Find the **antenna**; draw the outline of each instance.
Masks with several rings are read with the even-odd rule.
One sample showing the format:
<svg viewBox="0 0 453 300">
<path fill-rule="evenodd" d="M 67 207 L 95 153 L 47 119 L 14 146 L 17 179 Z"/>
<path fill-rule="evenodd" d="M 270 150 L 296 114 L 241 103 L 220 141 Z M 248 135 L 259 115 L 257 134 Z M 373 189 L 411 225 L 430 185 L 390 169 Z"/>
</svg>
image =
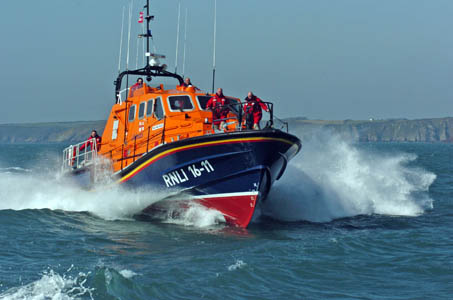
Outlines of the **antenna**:
<svg viewBox="0 0 453 300">
<path fill-rule="evenodd" d="M 215 75 L 215 70 L 216 64 L 215 66 L 216 59 L 216 55 L 215 57 L 216 51 L 216 6 L 217 0 L 215 0 L 214 13 L 214 29 L 213 54 L 213 70 L 212 87 L 212 93 L 214 93 Z"/>
<path fill-rule="evenodd" d="M 126 66 L 126 70 L 128 70 L 129 61 L 130 43 L 131 24 L 132 10 L 132 8 L 133 0 L 131 0 L 129 7 L 129 18 L 128 35 L 128 42 L 127 55 Z"/>
<path fill-rule="evenodd" d="M 175 66 L 175 73 L 177 73 L 178 56 L 179 38 L 180 20 L 180 13 L 181 1 L 179 1 L 178 6 L 178 15 L 177 30 L 176 45 L 176 49 Z"/>
<path fill-rule="evenodd" d="M 139 47 L 139 38 L 137 38 L 136 45 L 136 67 L 134 68 L 138 69 L 138 63 Z"/>
<path fill-rule="evenodd" d="M 142 41 L 143 53 L 142 60 L 142 64 L 145 65 L 145 42 L 143 38 Z M 142 24 L 142 33 L 144 34 L 145 32 L 144 21 Z"/>
<path fill-rule="evenodd" d="M 127 125 L 128 103 L 128 99 L 129 91 L 127 87 L 129 86 L 129 74 L 127 74 L 126 81 L 126 92 L 125 109 L 125 113 L 124 117 L 125 123 L 125 127 L 123 139 L 123 143 L 126 143 L 127 131 Z M 126 63 L 126 70 L 128 70 L 129 60 L 130 40 L 131 26 L 132 10 L 133 0 L 131 0 L 130 4 L 129 5 L 129 17 L 128 38 L 127 58 Z M 122 157 L 123 155 L 125 153 L 122 153 Z"/>
<path fill-rule="evenodd" d="M 120 73 L 121 69 L 121 64 L 122 50 L 123 36 L 124 22 L 125 6 L 123 6 L 122 19 L 121 33 L 120 44 L 119 56 L 118 67 L 118 73 Z"/>
<path fill-rule="evenodd" d="M 185 69 L 185 65 L 186 51 L 186 47 L 187 29 L 187 22 L 188 8 L 186 8 L 185 17 L 185 26 L 184 39 L 183 56 L 183 65 L 182 76 L 184 79 Z"/>
</svg>

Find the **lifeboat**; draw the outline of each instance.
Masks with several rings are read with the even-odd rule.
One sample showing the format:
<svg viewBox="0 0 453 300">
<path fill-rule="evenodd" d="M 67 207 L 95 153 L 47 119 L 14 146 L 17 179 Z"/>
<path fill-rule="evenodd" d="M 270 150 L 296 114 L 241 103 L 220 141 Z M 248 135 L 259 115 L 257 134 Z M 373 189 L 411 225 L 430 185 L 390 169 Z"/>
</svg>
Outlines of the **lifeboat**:
<svg viewBox="0 0 453 300">
<path fill-rule="evenodd" d="M 143 68 L 121 72 L 115 82 L 115 99 L 103 132 L 101 142 L 94 138 L 63 149 L 62 173 L 88 188 L 99 186 L 108 174 L 109 181 L 129 189 L 165 190 L 174 197 L 179 195 L 187 201 L 192 201 L 221 212 L 228 223 L 241 227 L 247 227 L 260 206 L 264 202 L 274 182 L 282 176 L 288 163 L 301 150 L 301 142 L 297 137 L 288 133 L 288 126 L 282 121 L 280 129 L 275 125 L 278 120 L 273 114 L 274 103 L 264 102 L 268 109 L 267 120 L 259 130 L 248 129 L 243 103 L 237 98 L 228 96 L 222 108 L 226 111 L 222 119 L 216 119 L 213 113 L 205 106 L 213 95 L 199 90 L 193 86 L 187 86 L 181 76 L 166 70 L 166 66 L 159 63 L 160 56 L 147 51 L 147 63 Z M 147 81 L 122 90 L 123 78 L 143 78 Z M 152 214 L 163 209 L 167 198 L 144 209 L 143 214 Z M 149 84 L 160 78 L 174 78 L 177 87 L 167 89 L 163 84 Z M 147 5 L 147 27 L 152 19 L 149 15 L 149 5 Z M 146 37 L 149 45 L 150 33 Z"/>
</svg>

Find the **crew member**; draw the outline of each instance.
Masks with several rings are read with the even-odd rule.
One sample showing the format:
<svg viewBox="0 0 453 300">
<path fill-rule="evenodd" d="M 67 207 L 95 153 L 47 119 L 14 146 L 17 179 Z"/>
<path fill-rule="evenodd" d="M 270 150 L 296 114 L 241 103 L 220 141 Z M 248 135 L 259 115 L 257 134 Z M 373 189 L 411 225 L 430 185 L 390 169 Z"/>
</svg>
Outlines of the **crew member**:
<svg viewBox="0 0 453 300">
<path fill-rule="evenodd" d="M 186 87 L 191 87 L 193 86 L 189 77 L 186 77 L 184 80 L 183 86 Z"/>
<path fill-rule="evenodd" d="M 213 124 L 219 129 L 223 129 L 225 121 L 228 115 L 229 109 L 228 105 L 229 103 L 225 96 L 224 97 L 222 88 L 218 88 L 218 89 L 215 95 L 209 99 L 206 105 L 206 109 L 208 109 L 212 111 L 213 115 Z"/>
<path fill-rule="evenodd" d="M 186 87 L 192 87 L 196 90 L 200 90 L 192 84 L 191 81 L 189 77 L 186 77 L 184 80 L 183 86 Z"/>
<path fill-rule="evenodd" d="M 143 86 L 143 80 L 142 78 L 138 78 L 135 84 L 131 87 L 130 91 L 130 95 L 131 97 L 133 96 L 135 91 L 138 89 L 142 88 Z"/>
<path fill-rule="evenodd" d="M 80 151 L 81 151 L 87 147 L 90 147 L 91 150 L 94 150 L 94 141 L 96 144 L 96 150 L 98 151 L 100 150 L 102 138 L 98 135 L 96 130 L 92 130 L 91 134 L 88 138 L 86 142 L 80 146 Z"/>
<path fill-rule="evenodd" d="M 260 122 L 262 118 L 262 109 L 264 109 L 267 113 L 269 110 L 267 106 L 261 99 L 257 97 L 250 91 L 245 99 L 246 103 L 244 104 L 243 109 L 245 114 L 246 124 L 247 129 L 251 129 L 260 130 Z"/>
</svg>

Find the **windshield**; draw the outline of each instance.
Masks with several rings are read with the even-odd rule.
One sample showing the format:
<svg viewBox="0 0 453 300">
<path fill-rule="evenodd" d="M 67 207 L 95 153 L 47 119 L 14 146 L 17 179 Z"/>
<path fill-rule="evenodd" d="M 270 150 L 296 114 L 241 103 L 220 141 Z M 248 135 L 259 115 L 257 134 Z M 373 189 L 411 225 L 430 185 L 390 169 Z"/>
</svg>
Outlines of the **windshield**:
<svg viewBox="0 0 453 300">
<path fill-rule="evenodd" d="M 172 96 L 168 97 L 171 112 L 172 111 L 186 111 L 193 110 L 193 105 L 190 97 L 186 95 L 182 96 Z"/>
<path fill-rule="evenodd" d="M 206 105 L 209 100 L 212 97 L 210 96 L 197 96 L 198 101 L 201 109 L 206 110 Z"/>
</svg>

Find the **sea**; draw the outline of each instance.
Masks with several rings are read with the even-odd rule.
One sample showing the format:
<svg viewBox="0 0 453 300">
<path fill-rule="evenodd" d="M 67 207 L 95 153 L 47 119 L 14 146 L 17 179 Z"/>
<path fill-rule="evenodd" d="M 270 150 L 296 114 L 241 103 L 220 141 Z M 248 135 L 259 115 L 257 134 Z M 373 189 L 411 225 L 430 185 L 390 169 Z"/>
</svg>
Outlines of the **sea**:
<svg viewBox="0 0 453 300">
<path fill-rule="evenodd" d="M 151 220 L 134 217 L 143 208 L 161 198 L 165 192 L 148 190 L 126 191 L 118 187 L 86 191 L 63 179 L 60 173 L 61 151 L 66 145 L 0 145 L 0 299 L 414 299 L 453 299 L 453 144 L 405 143 L 355 143 L 330 134 L 320 134 L 303 141 L 303 149 L 290 163 L 283 177 L 276 182 L 263 208 L 263 214 L 246 229 L 227 226 L 218 212 L 194 205 L 182 212 Z"/>
</svg>

